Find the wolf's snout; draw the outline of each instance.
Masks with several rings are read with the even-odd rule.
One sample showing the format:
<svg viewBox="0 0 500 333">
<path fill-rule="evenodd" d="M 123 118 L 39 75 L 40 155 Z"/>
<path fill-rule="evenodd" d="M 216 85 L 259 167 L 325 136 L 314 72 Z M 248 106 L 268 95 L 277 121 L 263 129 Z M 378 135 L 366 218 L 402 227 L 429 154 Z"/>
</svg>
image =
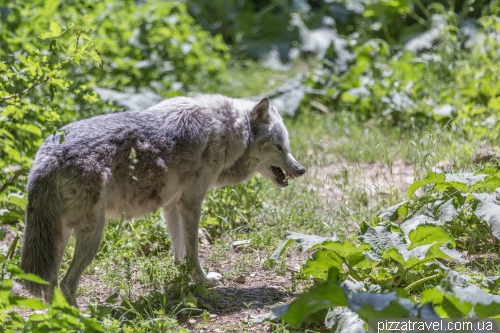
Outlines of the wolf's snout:
<svg viewBox="0 0 500 333">
<path fill-rule="evenodd" d="M 306 170 L 304 167 L 300 166 L 298 166 L 296 170 L 296 171 L 300 177 L 301 176 L 304 174 L 305 174 Z"/>
</svg>

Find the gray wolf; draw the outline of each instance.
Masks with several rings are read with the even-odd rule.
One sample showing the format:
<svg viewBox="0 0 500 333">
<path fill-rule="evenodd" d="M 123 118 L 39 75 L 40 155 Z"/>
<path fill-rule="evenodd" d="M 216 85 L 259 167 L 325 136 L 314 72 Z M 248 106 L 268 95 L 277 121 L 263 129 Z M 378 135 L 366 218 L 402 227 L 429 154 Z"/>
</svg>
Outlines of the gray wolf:
<svg viewBox="0 0 500 333">
<path fill-rule="evenodd" d="M 215 272 L 206 273 L 200 264 L 198 256 L 198 231 L 202 202 L 209 189 L 245 181 L 257 172 L 271 180 L 279 187 L 286 187 L 289 179 L 303 175 L 306 171 L 291 155 L 287 131 L 279 114 L 266 97 L 257 103 L 242 99 L 232 99 L 219 95 L 200 95 L 193 98 L 179 97 L 166 100 L 144 111 L 114 113 L 79 121 L 63 127 L 60 133 L 48 137 L 40 147 L 28 177 L 25 229 L 21 252 L 21 268 L 28 273 L 33 273 L 48 281 L 49 286 L 26 281 L 27 290 L 40 297 L 43 293 L 46 303 L 50 301 L 58 280 L 58 274 L 63 254 L 69 238 L 73 230 L 76 237 L 75 251 L 69 270 L 60 283 L 60 290 L 71 305 L 77 306 L 76 291 L 82 273 L 93 259 L 100 245 L 106 218 L 121 218 L 130 219 L 143 216 L 162 208 L 172 242 L 175 262 L 184 262 L 188 257 L 194 268 L 191 275 L 195 282 L 214 284 L 223 277 Z"/>
</svg>

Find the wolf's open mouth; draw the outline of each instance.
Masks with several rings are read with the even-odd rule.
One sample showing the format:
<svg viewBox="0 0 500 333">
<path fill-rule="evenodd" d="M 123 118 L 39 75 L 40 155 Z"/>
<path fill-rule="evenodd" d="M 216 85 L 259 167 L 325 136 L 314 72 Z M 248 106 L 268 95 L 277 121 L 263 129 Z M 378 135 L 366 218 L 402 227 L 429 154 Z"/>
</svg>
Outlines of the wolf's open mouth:
<svg viewBox="0 0 500 333">
<path fill-rule="evenodd" d="M 276 177 L 276 181 L 281 185 L 287 186 L 288 184 L 288 180 L 291 179 L 295 178 L 294 176 L 287 172 L 287 171 L 275 166 L 271 166 L 271 168 L 273 172 Z"/>
</svg>

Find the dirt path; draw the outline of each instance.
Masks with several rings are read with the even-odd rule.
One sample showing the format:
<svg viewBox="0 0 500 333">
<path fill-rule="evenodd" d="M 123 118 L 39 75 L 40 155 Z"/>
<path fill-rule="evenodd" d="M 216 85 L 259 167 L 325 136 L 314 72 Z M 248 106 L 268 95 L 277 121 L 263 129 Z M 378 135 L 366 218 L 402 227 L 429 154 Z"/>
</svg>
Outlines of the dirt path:
<svg viewBox="0 0 500 333">
<path fill-rule="evenodd" d="M 400 195 L 404 197 L 409 186 L 414 180 L 414 169 L 412 165 L 400 160 L 396 160 L 389 165 L 379 162 L 368 163 L 358 162 L 354 163 L 344 162 L 339 162 L 320 167 L 316 166 L 311 167 L 308 172 L 308 176 L 312 177 L 324 185 L 320 190 L 320 196 L 326 200 L 335 200 L 339 201 L 346 197 L 356 192 L 365 194 L 368 198 L 380 195 L 388 195 L 395 191 Z"/>
<path fill-rule="evenodd" d="M 208 297 L 201 299 L 212 307 L 209 311 L 210 315 L 210 322 L 206 325 L 201 317 L 181 320 L 181 325 L 194 332 L 269 332 L 272 326 L 267 320 L 272 318 L 271 308 L 277 305 L 291 302 L 298 291 L 302 289 L 292 277 L 298 270 L 299 264 L 305 260 L 308 255 L 293 251 L 289 251 L 286 261 L 287 267 L 279 276 L 273 269 L 263 269 L 263 261 L 267 259 L 268 253 L 252 252 L 246 254 L 247 272 L 242 274 L 236 274 L 232 273 L 233 264 L 241 259 L 240 250 L 233 250 L 225 253 L 223 258 L 216 263 L 217 266 L 211 267 L 214 263 L 208 260 L 208 253 L 213 250 L 211 245 L 203 245 L 200 250 L 200 256 L 202 261 L 206 262 L 208 267 L 218 271 L 224 275 L 225 283 L 211 289 Z"/>
<path fill-rule="evenodd" d="M 182 316 L 178 318 L 180 325 L 190 332 L 271 332 L 273 323 L 271 319 L 271 308 L 278 305 L 291 302 L 297 294 L 304 290 L 307 282 L 294 278 L 309 254 L 302 254 L 295 246 L 285 252 L 286 258 L 279 268 L 270 268 L 264 264 L 270 253 L 253 249 L 251 245 L 221 249 L 203 240 L 200 249 L 200 257 L 206 268 L 222 273 L 225 279 L 224 284 L 209 289 L 209 296 L 199 299 L 210 307 L 208 324 L 201 316 Z M 377 196 L 387 195 L 395 191 L 403 195 L 413 180 L 414 172 L 412 166 L 401 161 L 395 161 L 390 166 L 380 163 L 358 163 L 352 164 L 341 162 L 321 167 L 311 167 L 308 172 L 311 182 L 322 184 L 317 189 L 321 198 L 330 201 L 342 201 L 357 193 L 366 195 L 368 208 Z M 106 287 L 100 270 L 85 273 L 80 284 L 82 291 L 78 297 L 78 304 L 83 311 L 88 312 L 89 303 L 102 304 L 113 292 Z M 7 231 L 7 238 L 0 242 L 0 249 L 6 252 L 16 233 L 4 226 Z M 139 286 L 131 290 L 132 299 L 143 297 L 150 297 L 151 291 L 143 289 Z M 312 331 L 320 332 L 327 331 L 319 326 L 307 327 Z M 131 263 L 132 274 L 139 269 Z M 214 251 L 220 251 L 218 258 L 213 256 Z M 28 316 L 29 312 L 22 311 L 21 315 Z M 117 305 L 122 300 L 117 299 Z"/>
</svg>

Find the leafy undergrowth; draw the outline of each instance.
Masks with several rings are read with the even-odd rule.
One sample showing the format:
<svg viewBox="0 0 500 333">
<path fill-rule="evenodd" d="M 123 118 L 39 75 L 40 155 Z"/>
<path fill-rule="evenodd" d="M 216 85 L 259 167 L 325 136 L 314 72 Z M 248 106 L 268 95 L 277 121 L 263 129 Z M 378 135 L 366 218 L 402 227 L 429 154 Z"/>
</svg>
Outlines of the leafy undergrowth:
<svg viewBox="0 0 500 333">
<path fill-rule="evenodd" d="M 371 179 L 358 180 L 358 173 L 373 167 L 374 162 L 387 165 L 387 173 L 394 173 L 399 159 L 411 162 L 412 170 L 428 169 L 442 160 L 450 161 L 454 166 L 473 168 L 464 147 L 475 146 L 478 142 L 467 142 L 444 133 L 416 132 L 410 135 L 402 135 L 398 129 L 381 127 L 357 122 L 347 112 L 320 117 L 316 114 L 302 114 L 296 120 L 286 119 L 294 154 L 308 169 L 321 168 L 340 161 L 353 168 L 319 176 L 312 173 L 294 180 L 292 185 L 284 190 L 275 188 L 270 181 L 258 176 L 247 183 L 215 190 L 207 196 L 203 208 L 201 249 L 203 266 L 224 274 L 227 284 L 209 290 L 207 297 L 203 297 L 182 278 L 182 272 L 174 264 L 171 258 L 167 227 L 160 214 L 141 220 L 130 222 L 121 221 L 109 223 L 106 228 L 102 246 L 97 256 L 84 274 L 78 292 L 78 301 L 84 318 L 92 318 L 109 332 L 160 332 L 187 329 L 212 331 L 217 328 L 223 331 L 241 332 L 250 329 L 286 332 L 290 327 L 284 322 L 272 320 L 267 313 L 271 307 L 283 302 L 290 302 L 296 294 L 306 290 L 312 281 L 299 279 L 296 266 L 308 254 L 300 255 L 288 251 L 289 257 L 282 256 L 272 265 L 266 262 L 266 258 L 284 238 L 287 230 L 320 235 L 338 234 L 340 239 L 356 233 L 357 226 L 365 220 L 377 230 L 377 222 L 389 221 L 391 216 L 378 218 L 376 212 L 383 207 L 393 206 L 403 197 L 391 188 L 372 188 Z M 13 225 L 7 236 L 13 249 L 1 257 L 3 269 L 9 264 L 17 265 L 19 258 L 14 234 L 23 235 L 19 225 Z M 471 253 L 486 251 L 494 246 L 478 233 L 476 243 L 462 241 L 456 233 L 455 249 L 462 251 L 472 244 Z M 418 198 L 413 198 L 403 205 L 393 224 L 409 219 L 418 209 Z M 37 312 L 23 310 L 24 306 L 15 306 L 5 315 L 6 321 L 19 314 L 27 324 L 31 315 L 38 316 Z M 72 258 L 73 238 L 64 257 L 60 273 L 66 273 Z M 343 189 L 340 197 L 321 196 L 327 185 Z M 419 279 L 412 268 L 398 287 L 403 288 Z M 22 196 L 11 195 L 9 201 L 21 209 L 26 204 Z M 74 330 L 84 331 L 80 317 L 72 317 L 71 323 L 75 323 Z M 412 296 L 419 292 L 425 283 L 409 290 Z M 435 255 L 447 250 L 440 244 L 438 248 L 431 249 Z M 247 279 L 245 284 L 232 282 L 241 275 Z M 247 317 L 258 316 L 259 323 L 249 322 Z M 4 278 L 14 277 L 12 273 L 3 270 Z M 243 242 L 239 250 L 232 245 L 236 241 Z M 482 173 L 494 173 L 494 168 L 488 167 Z M 487 226 L 483 223 L 478 224 L 478 232 Z M 472 266 L 457 266 L 465 272 Z M 381 261 L 375 268 L 382 267 L 390 271 Z M 397 281 L 392 281 L 387 288 L 393 288 Z M 397 264 L 391 259 L 383 259 L 388 263 Z M 492 186 L 486 176 L 482 181 Z M 468 260 L 472 254 L 463 254 Z M 480 269 L 484 269 L 484 264 L 479 262 Z M 404 206 L 409 211 L 403 215 Z M 307 329 L 317 329 L 308 324 Z"/>
<path fill-rule="evenodd" d="M 237 332 L 256 329 L 243 319 L 286 300 L 316 284 L 290 304 L 274 310 L 284 321 L 268 321 L 256 328 L 282 332 L 313 318 L 322 318 L 327 327 L 340 332 L 364 331 L 366 319 L 377 316 L 424 317 L 498 317 L 499 270 L 496 256 L 500 231 L 498 200 L 499 173 L 492 165 L 470 173 L 427 173 L 433 167 L 478 169 L 469 161 L 479 146 L 477 139 L 487 137 L 493 150 L 477 156 L 483 161 L 498 155 L 499 102 L 498 2 L 463 2 L 462 10 L 424 0 L 418 9 L 409 1 L 365 1 L 363 14 L 350 11 L 348 22 L 337 21 L 338 34 L 346 36 L 345 45 L 329 45 L 324 59 L 309 60 L 282 72 L 262 68 L 253 60 L 243 57 L 226 65 L 230 53 L 245 45 L 273 40 L 275 29 L 292 36 L 287 23 L 298 8 L 275 2 L 251 18 L 250 1 L 185 2 L 143 1 L 69 1 L 38 0 L 30 2 L 11 2 L 1 7 L 0 89 L 0 205 L 0 330 L 7 332 L 29 331 L 36 332 L 160 332 L 218 328 Z M 209 193 L 203 207 L 201 249 L 203 264 L 221 272 L 232 284 L 208 290 L 190 285 L 184 278 L 187 269 L 173 265 L 166 225 L 159 215 L 132 222 L 118 221 L 107 225 L 101 250 L 84 275 L 78 293 L 81 312 L 68 306 L 58 293 L 50 307 L 33 298 L 20 297 L 13 281 L 38 279 L 19 271 L 19 240 L 22 236 L 27 171 L 42 139 L 67 122 L 123 108 L 105 101 L 96 88 L 139 94 L 153 93 L 168 97 L 199 91 L 246 97 L 266 94 L 299 72 L 302 108 L 295 119 L 286 119 L 294 155 L 311 171 L 304 178 L 296 179 L 288 190 L 277 189 L 261 177 Z M 188 13 L 195 3 L 205 3 L 206 24 L 226 15 L 228 7 L 248 6 L 229 20 L 249 24 L 220 27 L 225 40 L 236 38 L 235 45 L 226 45 L 219 35 L 211 36 Z M 398 42 L 414 33 L 415 26 L 400 27 L 418 20 L 418 31 L 438 32 L 430 47 L 412 50 Z M 392 180 L 380 188 L 379 176 L 413 173 L 408 199 L 397 204 L 410 181 L 397 188 Z M 468 39 L 460 32 L 468 12 L 475 8 L 472 18 L 480 17 L 476 38 Z M 321 235 L 339 235 L 330 239 L 293 233 L 273 256 L 273 265 L 265 260 L 289 230 Z M 279 256 L 293 240 L 310 252 L 285 258 Z M 339 1 L 322 1 L 325 15 L 338 15 Z M 74 244 L 72 239 L 62 262 L 61 273 L 67 272 Z M 296 261 L 315 250 L 302 269 L 303 280 L 298 280 Z M 311 20 L 319 24 L 322 15 L 313 8 Z M 212 2 L 222 11 L 210 11 Z M 348 57 L 339 62 L 339 51 Z"/>
<path fill-rule="evenodd" d="M 28 298 L 12 295 L 12 290 L 15 284 L 9 279 L 5 279 L 0 282 L 0 325 L 5 333 L 30 331 L 35 332 L 60 332 L 79 331 L 92 333 L 107 332 L 101 324 L 94 318 L 86 316 L 75 308 L 69 305 L 56 288 L 50 307 L 38 300 L 33 298 Z M 39 283 L 46 284 L 47 282 L 32 274 L 24 274 L 17 266 L 10 266 L 9 269 L 13 276 L 22 280 L 27 280 Z M 23 308 L 33 310 L 47 310 L 39 313 L 34 313 L 27 319 L 22 316 L 17 312 L 12 311 L 19 308 Z"/>
<path fill-rule="evenodd" d="M 500 87 L 498 80 L 500 73 L 497 65 L 499 56 L 495 47 L 495 39 L 500 27 L 497 15 L 482 17 L 479 21 L 479 35 L 484 36 L 476 40 L 467 48 L 463 46 L 465 39 L 458 33 L 459 27 L 454 15 L 442 10 L 447 14 L 437 11 L 435 17 L 442 21 L 442 28 L 438 33 L 440 40 L 432 49 L 411 50 L 408 46 L 392 47 L 384 40 L 374 39 L 361 43 L 356 40 L 351 41 L 352 60 L 345 69 L 339 71 L 334 64 L 338 56 L 332 48 L 323 64 L 307 77 L 304 83 L 310 91 L 305 100 L 319 110 L 336 110 L 350 109 L 361 119 L 372 119 L 377 122 L 386 122 L 409 128 L 414 122 L 418 126 L 447 125 L 470 136 L 481 137 L 496 137 L 498 132 L 498 123 L 497 119 L 500 108 L 499 99 Z"/>
<path fill-rule="evenodd" d="M 289 245 L 295 241 L 304 251 L 316 250 L 303 265 L 301 271 L 302 276 L 316 281 L 315 286 L 291 303 L 274 308 L 272 312 L 294 327 L 298 327 L 311 315 L 328 308 L 328 313 L 323 314 L 325 325 L 336 332 L 360 332 L 367 328 L 368 318 L 487 318 L 500 316 L 500 276 L 487 276 L 485 270 L 467 274 L 468 257 L 489 252 L 497 253 L 500 234 L 500 214 L 499 197 L 500 173 L 496 166 L 488 165 L 478 171 L 453 173 L 433 172 L 410 185 L 407 193 L 408 199 L 382 211 L 371 223 L 363 222 L 353 240 L 340 241 L 336 235 L 331 238 L 289 232 L 287 238 L 268 260 L 276 261 Z M 424 191 L 420 196 L 414 195 L 418 191 Z"/>
</svg>

